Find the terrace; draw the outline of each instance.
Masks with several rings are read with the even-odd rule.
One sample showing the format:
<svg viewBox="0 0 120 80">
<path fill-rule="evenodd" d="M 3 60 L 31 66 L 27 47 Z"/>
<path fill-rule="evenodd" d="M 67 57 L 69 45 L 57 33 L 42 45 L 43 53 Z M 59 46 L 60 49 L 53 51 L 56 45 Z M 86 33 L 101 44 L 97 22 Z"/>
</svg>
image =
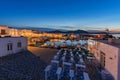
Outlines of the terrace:
<svg viewBox="0 0 120 80">
<path fill-rule="evenodd" d="M 89 53 L 84 53 L 82 52 L 83 48 L 81 51 L 81 48 L 74 48 L 76 49 L 71 50 L 73 49 L 62 49 L 58 51 L 56 55 L 55 54 L 51 61 L 51 64 L 46 67 L 44 71 L 44 79 L 42 80 L 90 80 L 89 76 L 86 69 L 87 66 L 86 65 L 85 59 L 87 58 L 87 54 Z"/>
</svg>

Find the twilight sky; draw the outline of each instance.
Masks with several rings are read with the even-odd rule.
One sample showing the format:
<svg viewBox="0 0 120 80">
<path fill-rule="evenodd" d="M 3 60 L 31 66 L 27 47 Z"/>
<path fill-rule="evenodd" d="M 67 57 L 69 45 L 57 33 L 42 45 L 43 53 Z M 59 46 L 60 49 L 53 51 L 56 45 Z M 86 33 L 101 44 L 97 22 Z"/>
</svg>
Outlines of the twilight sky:
<svg viewBox="0 0 120 80">
<path fill-rule="evenodd" d="M 120 30 L 120 0 L 0 0 L 0 24 L 2 25 L 17 26 L 21 27 L 25 26 L 44 27 L 48 27 L 62 29 L 72 29 L 70 30 L 77 29 L 103 29 L 107 28 Z"/>
</svg>

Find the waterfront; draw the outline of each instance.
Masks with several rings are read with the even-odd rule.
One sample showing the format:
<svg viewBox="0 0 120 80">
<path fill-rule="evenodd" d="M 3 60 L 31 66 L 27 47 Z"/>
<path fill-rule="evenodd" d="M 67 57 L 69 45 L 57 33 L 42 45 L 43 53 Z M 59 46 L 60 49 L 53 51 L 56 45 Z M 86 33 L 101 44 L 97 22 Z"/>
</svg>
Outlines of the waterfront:
<svg viewBox="0 0 120 80">
<path fill-rule="evenodd" d="M 120 37 L 120 34 L 111 34 L 116 37 Z"/>
</svg>

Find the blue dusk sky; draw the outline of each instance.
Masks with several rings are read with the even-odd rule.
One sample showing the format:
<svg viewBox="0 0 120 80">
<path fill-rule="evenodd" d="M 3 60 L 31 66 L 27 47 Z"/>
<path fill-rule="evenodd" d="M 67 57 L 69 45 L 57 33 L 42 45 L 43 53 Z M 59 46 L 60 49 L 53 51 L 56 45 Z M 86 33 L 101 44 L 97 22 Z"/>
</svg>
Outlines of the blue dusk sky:
<svg viewBox="0 0 120 80">
<path fill-rule="evenodd" d="M 103 29 L 107 28 L 114 29 L 119 29 L 120 31 L 120 0 L 0 0 L 0 25 L 16 26 L 21 27 L 27 26 L 36 27 L 45 27 L 61 29 L 67 29 L 71 30 L 78 29 Z"/>
</svg>

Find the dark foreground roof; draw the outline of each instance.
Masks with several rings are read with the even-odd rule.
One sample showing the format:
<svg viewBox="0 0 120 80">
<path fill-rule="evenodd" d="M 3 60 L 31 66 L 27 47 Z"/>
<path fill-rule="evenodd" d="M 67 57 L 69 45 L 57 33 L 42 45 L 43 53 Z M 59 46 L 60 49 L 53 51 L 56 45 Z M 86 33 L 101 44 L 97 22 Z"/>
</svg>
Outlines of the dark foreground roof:
<svg viewBox="0 0 120 80">
<path fill-rule="evenodd" d="M 0 80 L 40 80 L 42 76 L 43 71 L 46 65 L 47 64 L 35 56 L 30 52 L 29 51 L 25 51 L 20 53 L 10 55 L 0 58 Z"/>
</svg>

